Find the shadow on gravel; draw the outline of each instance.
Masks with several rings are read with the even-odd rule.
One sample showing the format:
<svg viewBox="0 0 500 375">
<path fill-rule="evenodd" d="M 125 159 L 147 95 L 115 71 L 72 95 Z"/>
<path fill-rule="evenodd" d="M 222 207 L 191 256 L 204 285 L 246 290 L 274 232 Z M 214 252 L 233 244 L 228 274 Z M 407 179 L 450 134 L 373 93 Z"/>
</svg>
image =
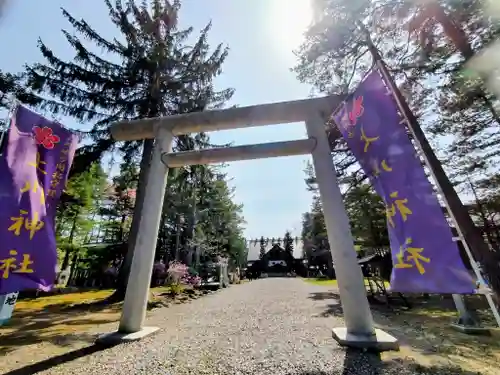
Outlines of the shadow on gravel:
<svg viewBox="0 0 500 375">
<path fill-rule="evenodd" d="M 31 375 L 40 372 L 48 370 L 54 367 L 98 352 L 102 351 L 111 347 L 109 346 L 93 344 L 93 345 L 73 351 L 54 357 L 5 373 L 2 375 Z"/>
<path fill-rule="evenodd" d="M 491 336 L 480 335 L 472 336 L 455 331 L 449 326 L 456 318 L 456 310 L 450 296 L 432 295 L 426 299 L 415 295 L 408 298 L 413 308 L 409 309 L 396 305 L 390 305 L 378 303 L 370 303 L 373 317 L 377 327 L 386 331 L 399 339 L 402 347 L 401 356 L 383 361 L 377 372 L 368 372 L 368 374 L 386 374 L 380 370 L 398 366 L 417 368 L 414 373 L 421 374 L 416 370 L 420 367 L 428 371 L 435 371 L 439 374 L 451 374 L 462 375 L 477 374 L 477 372 L 467 372 L 465 369 L 481 369 L 495 373 L 500 359 L 500 342 L 494 330 Z M 343 317 L 339 294 L 335 291 L 310 293 L 309 298 L 316 301 L 323 301 L 325 305 L 320 313 L 314 317 L 328 318 L 332 316 Z M 468 301 L 481 316 L 481 320 L 486 326 L 493 325 L 485 312 L 484 302 L 475 297 Z M 421 362 L 428 364 L 427 360 L 433 361 L 435 367 L 422 367 L 406 358 L 415 356 Z M 442 366 L 438 361 L 444 360 L 448 362 L 460 364 L 464 369 Z"/>
<path fill-rule="evenodd" d="M 328 300 L 329 302 L 324 311 L 321 313 L 320 317 L 339 316 L 343 316 L 343 312 L 339 297 L 337 298 L 337 296 L 331 292 L 315 292 L 310 294 L 309 298 L 316 301 Z"/>
<path fill-rule="evenodd" d="M 406 375 L 432 375 L 436 374 L 443 375 L 477 375 L 480 373 L 467 371 L 461 369 L 457 367 L 447 366 L 425 366 L 419 365 L 409 360 L 396 360 L 382 361 L 379 354 L 359 351 L 354 349 L 347 349 L 343 369 L 342 375 L 392 375 L 400 373 Z M 302 375 L 329 375 L 338 374 L 338 369 L 332 369 L 332 371 L 307 371 L 299 374 Z"/>
</svg>

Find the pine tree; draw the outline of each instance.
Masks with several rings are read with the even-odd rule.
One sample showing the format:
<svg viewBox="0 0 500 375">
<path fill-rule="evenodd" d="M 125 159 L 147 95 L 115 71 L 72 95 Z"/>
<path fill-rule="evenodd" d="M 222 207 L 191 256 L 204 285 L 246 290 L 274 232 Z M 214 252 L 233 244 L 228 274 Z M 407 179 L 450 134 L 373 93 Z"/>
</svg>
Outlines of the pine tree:
<svg viewBox="0 0 500 375">
<path fill-rule="evenodd" d="M 104 191 L 105 181 L 105 174 L 99 164 L 93 164 L 89 170 L 71 178 L 68 182 L 64 197 L 58 207 L 57 216 L 57 223 L 56 234 L 58 238 L 58 246 L 66 248 L 60 270 L 64 270 L 69 266 L 71 253 L 81 245 L 95 223 L 91 218 L 98 207 L 94 204 L 101 198 Z"/>
<path fill-rule="evenodd" d="M 291 233 L 290 231 L 286 231 L 283 239 L 283 243 L 285 251 L 292 256 L 293 256 L 294 248 L 294 240 L 291 235 Z"/>
<path fill-rule="evenodd" d="M 441 75 L 439 90 L 435 91 L 435 95 L 428 95 L 424 103 L 434 109 L 437 103 L 437 117 L 429 123 L 429 130 L 435 136 L 452 136 L 452 140 L 444 151 L 449 155 L 454 155 L 446 160 L 448 168 L 453 174 L 457 183 L 461 183 L 472 174 L 478 176 L 479 180 L 494 182 L 494 176 L 498 170 L 497 166 L 499 160 L 497 150 L 500 143 L 500 112 L 497 99 L 488 89 L 484 80 L 479 76 L 471 73 L 470 69 L 465 70 L 465 64 L 474 53 L 478 53 L 500 37 L 500 24 L 494 21 L 486 11 L 483 0 L 473 0 L 466 2 L 447 1 L 443 4 L 446 14 L 463 32 L 463 43 L 466 47 L 459 52 L 453 43 L 444 43 L 440 48 L 433 48 L 427 53 L 430 59 L 447 61 L 446 68 L 450 73 Z M 447 35 L 433 33 L 435 44 L 446 40 Z"/>
<path fill-rule="evenodd" d="M 263 259 L 266 253 L 266 243 L 264 237 L 262 236 L 259 241 L 260 245 L 260 248 L 259 259 Z"/>
<path fill-rule="evenodd" d="M 131 159 L 142 149 L 139 182 L 136 194 L 136 205 L 129 240 L 129 249 L 121 278 L 123 285 L 126 280 L 139 225 L 139 212 L 143 204 L 145 180 L 155 140 L 125 142 L 115 146 L 108 129 L 109 124 L 120 119 L 133 119 L 172 115 L 204 110 L 222 105 L 234 94 L 232 89 L 215 91 L 212 80 L 221 73 L 221 67 L 227 55 L 227 49 L 220 44 L 211 52 L 207 40 L 211 24 L 205 27 L 194 44 L 187 43 L 187 39 L 192 33 L 192 27 L 181 31 L 178 27 L 178 14 L 181 6 L 179 1 L 156 0 L 144 1 L 138 6 L 133 0 L 127 0 L 125 4 L 122 0 L 104 0 L 108 8 L 111 21 L 121 33 L 121 40 L 109 39 L 101 35 L 84 20 L 78 20 L 63 9 L 63 14 L 74 29 L 74 33 L 63 30 L 66 39 L 75 52 L 74 60 L 62 61 L 40 39 L 39 48 L 47 64 L 36 64 L 27 68 L 28 83 L 34 92 L 52 97 L 42 102 L 40 108 L 71 116 L 83 122 L 90 122 L 94 124 L 89 136 L 93 142 L 81 149 L 74 162 L 74 172 L 82 171 L 91 163 L 102 158 L 102 154 L 116 148 L 124 154 L 125 159 Z M 182 150 L 205 146 L 209 139 L 202 135 L 198 137 L 184 136 L 178 137 L 175 149 Z M 86 39 L 105 51 L 110 57 L 95 54 L 87 45 Z M 120 288 L 119 296 L 124 296 L 124 289 Z"/>
<path fill-rule="evenodd" d="M 329 245 L 325 222 L 321 204 L 319 197 L 315 193 L 310 212 L 304 213 L 302 223 L 303 255 L 308 261 L 310 265 L 316 264 L 332 268 L 332 260 L 330 252 L 325 253 L 324 250 L 329 250 Z"/>
<path fill-rule="evenodd" d="M 386 221 L 386 211 L 385 206 L 381 198 L 375 193 L 370 185 L 366 184 L 362 184 L 352 189 L 345 194 L 345 201 L 346 210 L 350 220 L 351 229 L 354 239 L 357 244 L 369 249 L 376 249 L 389 248 L 389 240 Z"/>
<path fill-rule="evenodd" d="M 442 27 L 430 27 L 434 41 L 430 47 L 427 39 L 423 49 L 421 41 L 408 37 L 409 22 L 420 8 L 418 2 L 385 0 L 374 1 L 327 0 L 315 0 L 315 21 L 308 30 L 306 40 L 297 52 L 300 61 L 294 69 L 300 81 L 312 84 L 319 92 L 344 94 L 352 90 L 372 67 L 372 62 L 367 49 L 366 34 L 358 25 L 363 24 L 397 82 L 401 83 L 402 90 L 415 114 L 434 135 L 452 135 L 454 139 L 446 154 L 450 170 L 464 176 L 474 172 L 485 177 L 493 183 L 498 172 L 498 147 L 500 140 L 498 128 L 497 101 L 486 91 L 481 80 L 464 73 L 464 63 L 471 55 L 464 56 L 463 48 L 457 49 L 457 45 L 444 31 Z M 465 31 L 474 53 L 499 36 L 500 25 L 484 11 L 484 0 L 461 1 L 441 0 L 440 4 L 448 16 Z M 500 297 L 499 255 L 486 254 L 475 250 L 477 259 L 482 261 L 496 293 Z M 350 163 L 354 160 L 349 153 L 334 153 L 344 145 L 333 127 L 331 138 L 334 161 Z M 353 181 L 357 178 L 347 176 Z"/>
<path fill-rule="evenodd" d="M 29 105 L 36 105 L 41 101 L 38 97 L 29 92 L 25 87 L 21 76 L 2 72 L 0 70 L 0 109 L 4 109 L 8 111 L 14 106 L 14 99 Z M 4 121 L 5 120 L 5 116 L 0 119 L 0 138 L 7 127 Z M 4 136 L 0 145 L 0 150 L 3 150 L 4 143 L 6 139 Z"/>
</svg>

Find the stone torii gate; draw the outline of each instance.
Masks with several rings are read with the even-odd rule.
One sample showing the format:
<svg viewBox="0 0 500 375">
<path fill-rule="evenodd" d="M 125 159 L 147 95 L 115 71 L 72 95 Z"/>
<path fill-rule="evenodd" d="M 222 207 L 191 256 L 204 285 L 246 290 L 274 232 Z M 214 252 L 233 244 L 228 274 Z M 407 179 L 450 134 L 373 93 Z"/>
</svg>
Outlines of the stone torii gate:
<svg viewBox="0 0 500 375">
<path fill-rule="evenodd" d="M 349 223 L 337 179 L 325 126 L 326 120 L 341 101 L 341 97 L 330 96 L 319 98 L 208 111 L 139 120 L 119 122 L 111 126 L 112 137 L 119 142 L 155 138 L 155 144 L 145 191 L 145 198 L 125 299 L 118 331 L 101 337 L 98 341 L 104 343 L 137 340 L 158 329 L 144 326 L 151 277 L 167 178 L 168 169 L 182 166 L 295 155 L 312 154 L 327 230 L 332 256 L 335 266 L 345 323 L 345 327 L 333 327 L 333 337 L 340 345 L 385 350 L 398 349 L 397 339 L 380 330 L 375 329 L 371 312 L 367 299 L 362 272 L 357 260 Z M 261 126 L 305 121 L 308 139 L 181 152 L 172 152 L 173 137 L 185 134 Z"/>
</svg>

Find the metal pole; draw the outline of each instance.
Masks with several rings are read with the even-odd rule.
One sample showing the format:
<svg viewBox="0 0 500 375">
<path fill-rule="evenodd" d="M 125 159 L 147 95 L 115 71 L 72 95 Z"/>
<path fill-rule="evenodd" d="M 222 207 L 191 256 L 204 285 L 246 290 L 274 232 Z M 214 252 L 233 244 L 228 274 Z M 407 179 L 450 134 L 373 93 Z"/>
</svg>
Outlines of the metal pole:
<svg viewBox="0 0 500 375">
<path fill-rule="evenodd" d="M 171 132 L 162 129 L 158 131 L 148 174 L 145 194 L 144 205 L 140 213 L 141 217 L 137 240 L 134 251 L 128 285 L 118 332 L 125 333 L 133 333 L 142 330 L 145 318 L 149 294 L 149 289 L 152 273 L 163 204 L 168 168 L 161 160 L 162 152 L 171 152 L 173 136 Z"/>
<path fill-rule="evenodd" d="M 368 47 L 377 66 L 384 79 L 388 85 L 405 119 L 414 140 L 436 184 L 437 188 L 443 199 L 448 212 L 452 220 L 463 243 L 466 252 L 474 272 L 479 282 L 480 286 L 485 287 L 485 283 L 477 263 L 474 258 L 470 247 L 474 246 L 480 254 L 487 254 L 489 251 L 483 239 L 479 234 L 470 216 L 461 201 L 451 182 L 448 178 L 439 160 L 435 154 L 417 120 L 390 74 L 380 54 L 372 41 L 364 25 L 359 25 L 366 34 Z M 487 292 L 486 297 L 498 325 L 500 328 L 500 315 L 491 295 Z"/>
</svg>

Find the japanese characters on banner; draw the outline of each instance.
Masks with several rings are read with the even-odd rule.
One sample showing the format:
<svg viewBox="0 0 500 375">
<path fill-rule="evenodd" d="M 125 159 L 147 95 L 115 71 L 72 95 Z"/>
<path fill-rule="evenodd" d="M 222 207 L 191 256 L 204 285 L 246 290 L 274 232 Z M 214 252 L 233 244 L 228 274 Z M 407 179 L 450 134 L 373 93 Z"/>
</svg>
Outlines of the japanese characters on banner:
<svg viewBox="0 0 500 375">
<path fill-rule="evenodd" d="M 28 289 L 49 290 L 55 281 L 56 275 L 57 256 L 54 223 L 57 204 L 65 185 L 78 141 L 77 136 L 57 123 L 44 118 L 22 106 L 18 106 L 12 117 L 6 147 L 0 162 L 0 172 L 2 176 L 0 184 L 0 295 Z"/>
<path fill-rule="evenodd" d="M 437 198 L 406 132 L 405 120 L 399 113 L 397 103 L 378 72 L 374 71 L 366 78 L 333 117 L 351 150 L 369 178 L 374 188 L 385 203 L 393 266 L 390 285 L 392 290 L 402 292 L 467 294 L 474 292 L 475 287 L 471 276 L 463 264 L 457 244 L 452 240 L 452 233 Z"/>
</svg>

